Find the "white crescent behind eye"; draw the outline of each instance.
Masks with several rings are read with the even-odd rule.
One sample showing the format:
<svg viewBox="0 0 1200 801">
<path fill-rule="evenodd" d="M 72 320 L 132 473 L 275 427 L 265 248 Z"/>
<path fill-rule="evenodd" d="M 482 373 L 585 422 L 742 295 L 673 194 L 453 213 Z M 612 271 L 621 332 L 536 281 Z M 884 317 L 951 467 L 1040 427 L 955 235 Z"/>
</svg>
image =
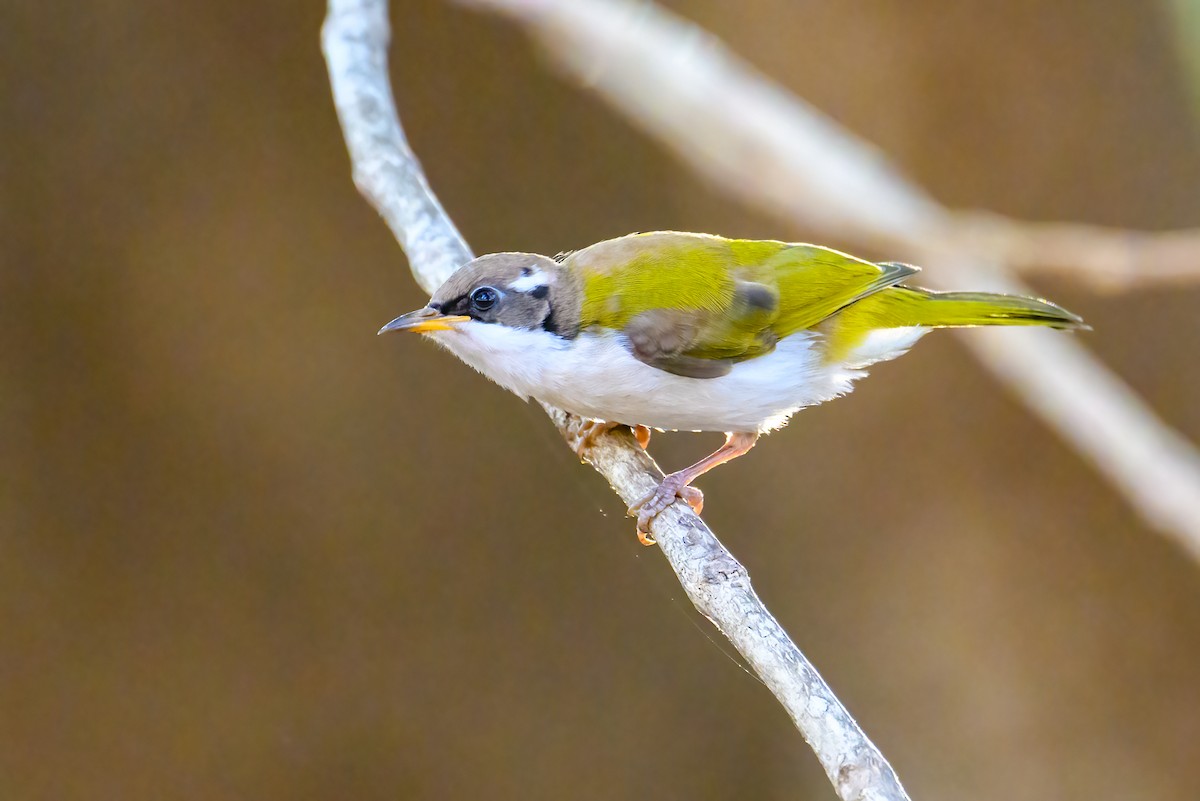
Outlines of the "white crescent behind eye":
<svg viewBox="0 0 1200 801">
<path fill-rule="evenodd" d="M 539 269 L 533 269 L 532 271 L 518 278 L 509 284 L 509 288 L 515 291 L 522 292 L 527 292 L 532 290 L 539 286 L 548 285 L 552 282 L 551 276 Z"/>
</svg>

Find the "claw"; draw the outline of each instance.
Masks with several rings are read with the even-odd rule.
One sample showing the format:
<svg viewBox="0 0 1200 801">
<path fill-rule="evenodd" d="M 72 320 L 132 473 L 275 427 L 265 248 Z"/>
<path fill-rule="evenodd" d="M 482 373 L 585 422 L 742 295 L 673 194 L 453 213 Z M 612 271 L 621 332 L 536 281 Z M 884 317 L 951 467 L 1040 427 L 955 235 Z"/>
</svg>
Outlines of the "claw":
<svg viewBox="0 0 1200 801">
<path fill-rule="evenodd" d="M 701 514 L 704 504 L 704 495 L 698 488 L 690 486 L 685 486 L 680 489 L 678 494 L 692 509 L 697 515 Z"/>
<path fill-rule="evenodd" d="M 654 518 L 678 499 L 683 499 L 698 514 L 703 507 L 703 494 L 699 489 L 685 485 L 686 477 L 679 474 L 672 474 L 665 477 L 656 489 L 629 507 L 628 514 L 637 518 L 637 533 L 639 541 L 644 545 L 652 545 L 656 543 L 649 533 L 649 527 Z"/>
<path fill-rule="evenodd" d="M 643 450 L 647 449 L 651 438 L 651 431 L 648 427 L 640 425 L 634 425 L 632 429 L 635 439 Z"/>
</svg>

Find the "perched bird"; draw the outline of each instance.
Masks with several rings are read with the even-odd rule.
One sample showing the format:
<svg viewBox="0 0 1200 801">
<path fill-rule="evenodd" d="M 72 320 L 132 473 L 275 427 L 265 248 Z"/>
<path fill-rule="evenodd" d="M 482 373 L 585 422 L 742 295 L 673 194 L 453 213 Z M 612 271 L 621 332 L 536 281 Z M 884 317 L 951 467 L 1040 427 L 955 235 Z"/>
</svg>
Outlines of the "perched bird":
<svg viewBox="0 0 1200 801">
<path fill-rule="evenodd" d="M 871 263 L 822 246 L 774 241 L 737 240 L 696 233 L 656 232 L 627 235 L 553 258 L 529 253 L 496 253 L 477 258 L 454 273 L 423 308 L 391 321 L 380 330 L 424 333 L 495 382 L 524 398 L 532 397 L 583 418 L 573 443 L 582 457 L 598 433 L 622 424 L 632 427 L 645 448 L 651 429 L 725 432 L 726 444 L 694 465 L 666 476 L 656 490 L 632 505 L 640 541 L 648 545 L 651 520 L 680 496 L 699 513 L 704 496 L 689 484 L 700 475 L 749 451 L 761 434 L 783 426 L 794 412 L 849 392 L 868 365 L 900 356 L 932 328 L 989 325 L 1035 325 L 1068 330 L 1086 327 L 1077 316 L 1046 300 L 992 293 L 936 292 L 903 285 L 919 268 L 897 263 Z"/>
</svg>

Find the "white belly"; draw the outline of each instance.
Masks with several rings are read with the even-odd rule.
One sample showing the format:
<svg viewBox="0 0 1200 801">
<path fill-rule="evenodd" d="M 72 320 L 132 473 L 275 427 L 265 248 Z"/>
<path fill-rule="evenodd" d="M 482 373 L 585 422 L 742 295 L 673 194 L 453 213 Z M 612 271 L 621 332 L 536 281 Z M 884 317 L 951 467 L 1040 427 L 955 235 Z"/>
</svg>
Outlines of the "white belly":
<svg viewBox="0 0 1200 801">
<path fill-rule="evenodd" d="M 583 332 L 574 340 L 566 341 L 539 331 L 525 331 L 472 322 L 435 335 L 438 341 L 488 377 L 521 396 L 535 398 L 580 416 L 668 430 L 764 432 L 782 426 L 796 410 L 832 399 L 851 390 L 853 381 L 865 375 L 865 365 L 900 355 L 927 330 L 914 328 L 877 330 L 846 361 L 827 365 L 823 359 L 822 334 L 807 331 L 783 339 L 772 353 L 736 364 L 727 375 L 710 379 L 684 378 L 647 365 L 632 357 L 620 334 Z"/>
</svg>

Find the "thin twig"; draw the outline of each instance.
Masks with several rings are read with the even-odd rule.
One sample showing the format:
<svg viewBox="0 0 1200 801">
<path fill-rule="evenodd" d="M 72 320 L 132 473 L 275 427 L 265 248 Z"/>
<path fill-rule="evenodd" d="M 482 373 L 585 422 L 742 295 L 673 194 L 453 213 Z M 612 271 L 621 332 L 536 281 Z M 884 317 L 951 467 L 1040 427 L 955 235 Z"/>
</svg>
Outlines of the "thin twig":
<svg viewBox="0 0 1200 801">
<path fill-rule="evenodd" d="M 654 536 L 695 606 L 727 636 L 781 702 L 817 756 L 844 801 L 900 801 L 907 798 L 890 766 L 753 592 L 747 572 L 687 506 L 678 502 L 655 519 Z M 392 99 L 386 59 L 388 32 L 386 0 L 330 0 L 321 38 L 339 117 L 354 167 L 355 183 L 388 223 L 407 254 L 416 281 L 430 292 L 455 268 L 472 256 L 429 188 L 418 163 L 407 145 Z M 663 474 L 625 429 L 600 437 L 588 458 L 627 504 L 654 489 Z M 564 436 L 570 421 L 563 411 L 547 407 L 547 411 Z"/>
<path fill-rule="evenodd" d="M 963 212 L 956 215 L 955 226 L 964 252 L 978 253 L 1005 265 L 1016 273 L 1028 276 L 1052 276 L 1077 281 L 1103 291 L 1126 291 L 1164 286 L 1193 284 L 1200 280 L 1200 229 L 1151 232 L 1069 223 L 1031 223 L 982 212 Z"/>
<path fill-rule="evenodd" d="M 790 223 L 798 223 L 833 240 L 856 242 L 863 248 L 934 268 L 923 276 L 926 281 L 976 289 L 1002 286 L 1010 291 L 1030 292 L 1005 273 L 1006 259 L 1026 269 L 1071 263 L 1073 247 L 1095 276 L 1115 280 L 1147 265 L 1121 252 L 1120 235 L 1078 238 L 1081 229 L 1037 228 L 947 210 L 890 165 L 876 149 L 754 70 L 713 36 L 649 2 L 624 0 L 461 0 L 466 3 L 499 11 L 519 21 L 562 69 L 605 97 L 639 126 L 663 142 L 692 167 L 737 196 Z M 962 339 L 978 359 L 1115 485 L 1141 517 L 1200 561 L 1200 455 L 1187 440 L 1157 418 L 1139 397 L 1077 341 L 1052 331 L 971 331 Z M 1171 257 L 1153 273 L 1157 279 L 1194 275 L 1195 233 L 1145 235 L 1142 258 Z M 1029 251 L 1044 246 L 1048 253 L 1039 256 Z"/>
</svg>

